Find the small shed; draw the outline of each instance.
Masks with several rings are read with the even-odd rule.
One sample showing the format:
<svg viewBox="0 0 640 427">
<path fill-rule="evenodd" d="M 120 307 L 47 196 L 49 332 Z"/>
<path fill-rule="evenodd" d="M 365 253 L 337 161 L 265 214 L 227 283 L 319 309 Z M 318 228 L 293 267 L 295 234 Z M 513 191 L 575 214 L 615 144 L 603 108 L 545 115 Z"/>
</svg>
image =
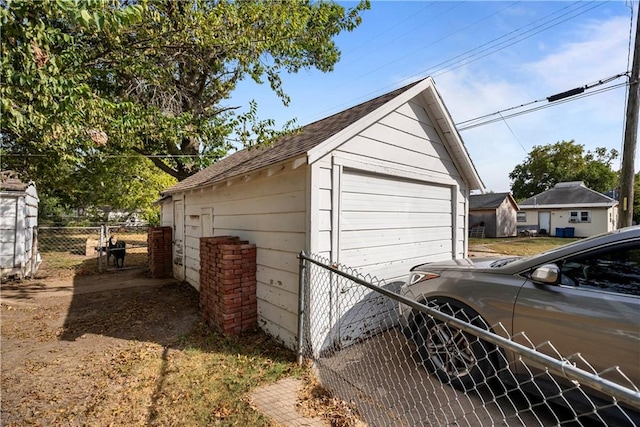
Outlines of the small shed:
<svg viewBox="0 0 640 427">
<path fill-rule="evenodd" d="M 17 178 L 16 174 L 10 171 L 0 172 L 0 272 L 2 278 L 14 276 L 21 278 L 34 276 L 41 262 L 41 258 L 38 251 L 37 228 L 38 197 L 34 183 L 24 183 Z"/>
<path fill-rule="evenodd" d="M 484 233 L 484 237 L 512 237 L 517 235 L 517 217 L 518 205 L 512 195 L 508 193 L 493 193 L 473 195 L 470 196 L 469 219 L 470 228 L 473 229 L 479 227 L 483 229 Z"/>
<path fill-rule="evenodd" d="M 518 222 L 518 228 L 526 230 L 536 229 L 541 233 L 561 237 L 587 237 L 617 229 L 618 220 L 617 201 L 610 197 L 586 187 L 582 181 L 560 182 L 552 188 L 529 198 L 519 203 Z"/>
<path fill-rule="evenodd" d="M 233 235 L 257 245 L 257 286 L 258 322 L 263 329 L 293 349 L 296 344 L 298 309 L 298 253 L 307 251 L 387 281 L 405 278 L 411 266 L 419 263 L 465 257 L 467 252 L 469 193 L 483 186 L 480 178 L 431 78 L 427 78 L 310 124 L 264 148 L 240 150 L 163 192 L 162 204 L 162 225 L 173 227 L 173 275 L 199 288 L 199 241 L 200 237 Z"/>
</svg>

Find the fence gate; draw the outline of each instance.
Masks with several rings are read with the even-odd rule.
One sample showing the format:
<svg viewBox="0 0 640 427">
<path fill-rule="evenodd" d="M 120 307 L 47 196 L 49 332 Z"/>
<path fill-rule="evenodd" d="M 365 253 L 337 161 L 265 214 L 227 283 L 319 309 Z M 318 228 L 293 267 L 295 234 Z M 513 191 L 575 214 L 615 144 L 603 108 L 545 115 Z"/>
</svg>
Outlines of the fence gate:
<svg viewBox="0 0 640 427">
<path fill-rule="evenodd" d="M 42 258 L 42 264 L 39 270 L 41 275 L 70 273 L 77 274 L 89 274 L 120 269 L 146 268 L 148 264 L 147 227 L 135 227 L 111 225 L 90 227 L 38 227 L 38 248 Z M 112 244 L 116 246 L 116 241 L 124 242 L 124 250 L 120 250 L 119 255 L 124 256 L 123 261 L 116 265 L 115 248 L 109 248 L 109 240 L 112 236 Z"/>
<path fill-rule="evenodd" d="M 147 240 L 148 232 L 148 227 L 137 227 L 127 226 L 109 225 L 103 227 L 103 239 L 105 250 L 100 253 L 102 261 L 103 271 L 109 271 L 122 269 L 145 268 L 148 264 L 148 244 Z"/>
</svg>

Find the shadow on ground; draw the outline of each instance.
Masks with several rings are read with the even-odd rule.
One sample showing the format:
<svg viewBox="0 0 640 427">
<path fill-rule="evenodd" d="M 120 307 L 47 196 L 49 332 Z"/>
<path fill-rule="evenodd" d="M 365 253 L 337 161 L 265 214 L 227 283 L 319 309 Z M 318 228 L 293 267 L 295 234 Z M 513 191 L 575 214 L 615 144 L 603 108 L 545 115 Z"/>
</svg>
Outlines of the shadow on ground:
<svg viewBox="0 0 640 427">
<path fill-rule="evenodd" d="M 2 400 L 2 426 L 48 425 L 212 425 L 219 421 L 248 425 L 265 425 L 258 413 L 237 397 L 264 381 L 275 381 L 294 365 L 295 355 L 260 332 L 240 337 L 224 337 L 204 325 L 199 312 L 199 294 L 192 286 L 171 279 L 163 280 L 151 279 L 141 270 L 124 270 L 99 275 L 68 277 L 52 277 L 2 284 L 1 304 Z M 227 394 L 233 396 L 233 407 L 225 399 Z"/>
</svg>

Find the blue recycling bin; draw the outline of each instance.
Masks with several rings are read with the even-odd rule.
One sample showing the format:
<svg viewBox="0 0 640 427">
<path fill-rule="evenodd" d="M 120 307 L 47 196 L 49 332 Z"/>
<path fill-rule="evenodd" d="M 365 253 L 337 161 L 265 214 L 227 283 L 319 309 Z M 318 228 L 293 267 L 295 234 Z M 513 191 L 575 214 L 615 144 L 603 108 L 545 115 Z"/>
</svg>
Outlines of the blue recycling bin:
<svg viewBox="0 0 640 427">
<path fill-rule="evenodd" d="M 568 238 L 572 238 L 574 237 L 575 229 L 574 227 L 568 227 L 564 228 L 564 237 Z"/>
<path fill-rule="evenodd" d="M 565 229 L 563 228 L 558 228 L 558 226 L 555 230 L 555 237 L 562 237 L 566 236 L 564 234 Z"/>
</svg>

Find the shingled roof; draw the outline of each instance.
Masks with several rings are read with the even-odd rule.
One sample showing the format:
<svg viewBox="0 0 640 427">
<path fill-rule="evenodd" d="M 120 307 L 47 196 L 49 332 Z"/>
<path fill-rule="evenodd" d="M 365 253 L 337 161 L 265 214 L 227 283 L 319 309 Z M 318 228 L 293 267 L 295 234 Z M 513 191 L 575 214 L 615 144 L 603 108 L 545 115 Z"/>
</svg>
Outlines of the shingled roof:
<svg viewBox="0 0 640 427">
<path fill-rule="evenodd" d="M 25 191 L 28 185 L 17 178 L 17 174 L 13 171 L 2 171 L 0 174 L 0 191 Z"/>
<path fill-rule="evenodd" d="M 189 177 L 163 192 L 163 194 L 175 193 L 221 182 L 234 176 L 238 176 L 294 158 L 306 153 L 311 149 L 364 117 L 420 82 L 418 81 L 328 117 L 305 126 L 292 134 L 285 136 L 268 147 L 244 149 L 232 154 L 201 171 Z"/>
<path fill-rule="evenodd" d="M 529 198 L 519 203 L 520 208 L 528 209 L 542 207 L 564 207 L 597 206 L 608 207 L 617 204 L 616 200 L 586 187 L 582 181 L 567 182 L 559 183 L 552 188 Z"/>
<path fill-rule="evenodd" d="M 501 206 L 505 198 L 510 198 L 516 209 L 519 207 L 513 198 L 510 193 L 506 192 L 502 193 L 492 193 L 475 195 L 471 195 L 469 199 L 469 209 L 473 210 L 496 209 Z"/>
</svg>

